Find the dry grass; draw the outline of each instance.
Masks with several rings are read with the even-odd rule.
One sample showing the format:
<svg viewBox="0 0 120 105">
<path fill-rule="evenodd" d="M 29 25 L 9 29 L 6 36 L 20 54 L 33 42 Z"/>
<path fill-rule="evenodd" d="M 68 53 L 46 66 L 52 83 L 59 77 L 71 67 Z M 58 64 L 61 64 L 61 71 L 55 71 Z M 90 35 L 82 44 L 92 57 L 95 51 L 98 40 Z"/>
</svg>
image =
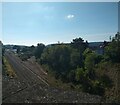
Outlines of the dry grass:
<svg viewBox="0 0 120 105">
<path fill-rule="evenodd" d="M 49 71 L 51 71 L 49 67 L 46 65 L 41 65 L 43 69 L 44 67 L 45 72 L 46 70 L 48 74 L 47 77 L 47 81 L 48 79 L 47 83 L 48 82 L 50 86 L 62 89 L 67 90 L 75 89 L 74 88 L 74 86 L 70 83 L 64 83 L 59 79 L 57 79 L 55 78 L 53 73 L 51 72 Z M 72 85 L 73 88 L 71 88 Z"/>
<path fill-rule="evenodd" d="M 5 66 L 5 70 L 7 71 L 5 71 L 7 75 L 11 78 L 16 77 L 16 75 L 12 67 L 8 61 L 4 56 L 3 59 Z"/>
<path fill-rule="evenodd" d="M 48 81 L 51 86 L 62 89 L 67 90 L 71 90 L 70 83 L 68 84 L 69 83 L 64 83 L 60 80 L 58 78 L 58 80 L 54 78 L 56 77 L 54 77 L 49 74 L 48 75 L 47 79 L 50 81 Z"/>
<path fill-rule="evenodd" d="M 114 101 L 115 100 L 120 101 L 120 63 L 112 64 L 114 63 L 107 62 L 106 63 L 101 65 L 101 67 L 97 69 L 97 71 L 98 73 L 96 74 L 101 75 L 106 74 L 112 81 L 113 83 L 112 84 L 114 85 L 112 86 L 108 89 L 105 90 L 105 97 L 109 99 Z"/>
</svg>

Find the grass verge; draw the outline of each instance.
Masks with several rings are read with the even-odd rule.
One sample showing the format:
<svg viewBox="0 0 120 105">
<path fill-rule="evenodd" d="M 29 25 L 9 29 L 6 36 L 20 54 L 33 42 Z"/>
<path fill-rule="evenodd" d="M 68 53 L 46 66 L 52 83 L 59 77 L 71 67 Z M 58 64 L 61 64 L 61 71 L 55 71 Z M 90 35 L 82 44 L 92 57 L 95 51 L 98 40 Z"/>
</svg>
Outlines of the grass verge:
<svg viewBox="0 0 120 105">
<path fill-rule="evenodd" d="M 5 57 L 3 57 L 4 67 L 6 74 L 11 78 L 16 77 L 16 75 L 12 67 L 8 61 Z"/>
</svg>

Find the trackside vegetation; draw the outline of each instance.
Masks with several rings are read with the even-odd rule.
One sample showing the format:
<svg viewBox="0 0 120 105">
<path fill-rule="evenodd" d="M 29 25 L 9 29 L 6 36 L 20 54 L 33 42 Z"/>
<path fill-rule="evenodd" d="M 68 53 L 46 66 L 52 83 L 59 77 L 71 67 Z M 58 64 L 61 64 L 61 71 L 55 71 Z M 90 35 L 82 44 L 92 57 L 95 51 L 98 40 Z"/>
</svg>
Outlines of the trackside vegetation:
<svg viewBox="0 0 120 105">
<path fill-rule="evenodd" d="M 71 83 L 72 85 L 72 89 L 76 89 L 76 88 L 81 91 L 87 92 L 92 94 L 96 94 L 104 97 L 109 100 L 109 99 L 113 101 L 120 101 L 119 90 L 118 85 L 117 85 L 120 80 L 119 76 L 120 72 L 120 33 L 118 32 L 112 39 L 112 40 L 108 42 L 104 42 L 102 46 L 103 52 L 103 54 L 99 54 L 97 53 L 89 47 L 89 43 L 81 38 L 77 38 L 72 40 L 72 42 L 68 44 L 62 43 L 54 44 L 47 46 L 46 46 L 40 42 L 36 47 L 34 46 L 23 48 L 20 53 L 22 53 L 21 56 L 24 61 L 32 56 L 36 56 L 37 62 L 41 64 L 43 67 L 47 68 L 48 73 L 53 76 L 57 79 L 62 81 L 64 83 Z"/>
<path fill-rule="evenodd" d="M 3 68 L 2 66 L 3 70 L 3 72 L 5 75 L 6 73 L 8 77 L 9 76 L 11 78 L 16 77 L 16 75 L 12 67 L 9 63 L 7 59 L 7 57 L 6 59 L 3 55 L 3 61 L 2 59 Z"/>
</svg>

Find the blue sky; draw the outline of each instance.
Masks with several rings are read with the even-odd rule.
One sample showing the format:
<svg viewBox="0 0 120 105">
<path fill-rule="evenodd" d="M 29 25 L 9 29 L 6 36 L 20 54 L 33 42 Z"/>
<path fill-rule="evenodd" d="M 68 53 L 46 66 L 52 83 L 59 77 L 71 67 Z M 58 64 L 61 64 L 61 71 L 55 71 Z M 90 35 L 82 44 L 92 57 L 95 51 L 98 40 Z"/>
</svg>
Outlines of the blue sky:
<svg viewBox="0 0 120 105">
<path fill-rule="evenodd" d="M 109 37 L 114 35 L 118 30 L 118 10 L 117 3 L 115 2 L 108 3 L 102 2 L 104 3 L 94 2 L 85 2 L 87 3 L 81 2 L 77 3 L 71 2 L 64 2 L 62 3 L 58 2 L 54 3 L 54 2 L 49 3 L 45 2 L 46 3 L 38 2 L 40 3 L 28 2 L 23 2 L 19 3 L 11 2 L 12 3 L 5 2 L 7 3 L 2 3 L 2 34 L 3 32 L 2 40 L 4 44 L 8 44 L 29 45 L 37 45 L 37 43 L 45 43 L 43 44 L 57 43 L 58 41 L 63 42 L 71 42 L 73 38 L 81 37 L 85 40 L 92 41 L 100 41 L 109 40 Z"/>
</svg>

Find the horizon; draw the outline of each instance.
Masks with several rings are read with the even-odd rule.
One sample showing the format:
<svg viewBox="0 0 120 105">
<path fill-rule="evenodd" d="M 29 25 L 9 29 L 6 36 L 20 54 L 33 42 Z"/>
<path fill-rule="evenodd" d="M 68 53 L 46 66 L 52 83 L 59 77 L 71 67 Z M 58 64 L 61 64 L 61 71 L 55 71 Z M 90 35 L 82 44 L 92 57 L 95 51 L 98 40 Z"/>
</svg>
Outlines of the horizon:
<svg viewBox="0 0 120 105">
<path fill-rule="evenodd" d="M 51 43 L 46 45 L 43 43 L 38 43 L 35 45 L 25 45 L 13 44 L 7 44 L 1 43 L 6 46 L 6 45 L 15 46 L 13 45 L 22 46 L 29 46 L 27 47 L 33 46 L 37 46 L 37 44 L 44 44 L 46 46 L 54 44 L 70 44 L 72 42 L 65 43 L 61 43 L 55 42 L 57 43 Z M 90 43 L 103 43 L 105 41 L 90 41 L 92 42 L 87 42 Z M 109 42 L 111 41 L 107 41 L 105 42 Z M 84 41 L 85 43 L 85 40 Z"/>
<path fill-rule="evenodd" d="M 14 3 L 2 3 L 2 9 L 3 13 L 2 16 L 3 32 L 3 36 L 2 43 L 7 44 L 19 45 L 23 45 L 27 46 L 34 45 L 36 46 L 38 43 L 42 43 L 46 45 L 60 42 L 61 43 L 69 43 L 74 39 L 79 37 L 83 38 L 84 41 L 93 42 L 109 41 L 109 37 L 111 36 L 113 37 L 118 31 L 118 3 L 116 2 L 95 2 L 87 3 L 78 2 L 80 3 L 72 2 L 53 2 L 49 3 L 47 2 L 43 3 L 39 2 L 39 3 L 32 2 L 24 3 L 25 2 L 19 3 Z"/>
</svg>

